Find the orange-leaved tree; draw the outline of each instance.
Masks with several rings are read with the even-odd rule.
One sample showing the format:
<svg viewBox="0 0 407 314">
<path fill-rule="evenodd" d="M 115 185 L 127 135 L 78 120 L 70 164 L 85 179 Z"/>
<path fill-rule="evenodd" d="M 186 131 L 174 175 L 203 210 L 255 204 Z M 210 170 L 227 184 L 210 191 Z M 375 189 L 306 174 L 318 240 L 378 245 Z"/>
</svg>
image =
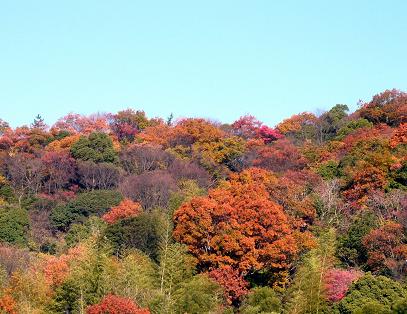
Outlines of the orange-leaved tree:
<svg viewBox="0 0 407 314">
<path fill-rule="evenodd" d="M 141 207 L 140 204 L 129 199 L 124 199 L 119 205 L 111 208 L 110 211 L 103 215 L 102 218 L 106 223 L 112 224 L 121 219 L 133 217 L 137 216 L 141 211 Z"/>
<path fill-rule="evenodd" d="M 224 182 L 219 188 L 210 190 L 208 197 L 197 197 L 182 205 L 174 214 L 175 229 L 174 236 L 176 240 L 188 245 L 189 250 L 198 260 L 198 266 L 204 270 L 209 270 L 227 265 L 238 270 L 240 274 L 246 275 L 264 268 L 275 273 L 285 272 L 298 255 L 304 244 L 303 238 L 308 238 L 293 227 L 291 218 L 286 214 L 281 206 L 272 201 L 266 187 L 273 175 L 263 169 L 251 168 L 239 174 L 233 174 L 228 182 Z"/>
<path fill-rule="evenodd" d="M 401 144 L 407 144 L 407 123 L 401 123 L 399 127 L 395 129 L 394 133 L 391 138 L 390 141 L 390 146 L 393 148 Z"/>
</svg>

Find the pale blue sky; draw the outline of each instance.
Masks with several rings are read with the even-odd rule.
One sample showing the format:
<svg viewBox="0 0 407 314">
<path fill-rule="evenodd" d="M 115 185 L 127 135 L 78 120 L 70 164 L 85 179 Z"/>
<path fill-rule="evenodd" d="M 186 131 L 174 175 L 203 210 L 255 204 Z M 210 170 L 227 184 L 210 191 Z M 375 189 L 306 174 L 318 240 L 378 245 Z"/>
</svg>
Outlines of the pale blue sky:
<svg viewBox="0 0 407 314">
<path fill-rule="evenodd" d="M 129 107 L 145 110 L 148 115 L 166 117 L 172 112 L 177 116 L 200 116 L 230 122 L 247 112 L 272 125 L 294 113 L 327 109 L 337 103 L 345 103 L 355 110 L 358 99 L 369 100 L 373 94 L 388 88 L 407 89 L 407 1 L 280 1 L 264 0 L 197 1 L 73 0 L 66 1 L 16 0 L 0 0 L 0 117 L 10 122 L 13 126 L 31 122 L 39 112 L 49 124 L 69 112 L 88 114 L 94 112 L 114 112 Z"/>
</svg>

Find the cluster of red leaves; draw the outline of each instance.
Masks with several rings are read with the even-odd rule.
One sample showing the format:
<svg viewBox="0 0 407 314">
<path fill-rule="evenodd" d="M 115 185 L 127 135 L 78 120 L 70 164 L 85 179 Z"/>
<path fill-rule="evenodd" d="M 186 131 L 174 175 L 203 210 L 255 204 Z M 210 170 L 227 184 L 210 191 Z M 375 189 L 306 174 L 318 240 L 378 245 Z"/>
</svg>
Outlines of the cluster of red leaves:
<svg viewBox="0 0 407 314">
<path fill-rule="evenodd" d="M 111 208 L 109 212 L 108 212 L 102 216 L 102 219 L 109 224 L 113 224 L 119 220 L 127 218 L 134 217 L 140 214 L 141 210 L 141 208 L 140 204 L 131 200 L 126 198 L 117 206 Z"/>
<path fill-rule="evenodd" d="M 256 137 L 258 129 L 262 126 L 262 123 L 253 116 L 249 115 L 248 115 L 240 117 L 237 121 L 236 121 L 232 124 L 232 128 L 237 136 L 240 136 L 247 139 Z"/>
<path fill-rule="evenodd" d="M 359 131 L 348 134 L 342 141 L 340 147 L 336 148 L 336 153 L 337 157 L 342 158 L 345 154 L 358 147 L 362 146 L 366 147 L 373 142 L 384 140 L 388 140 L 391 136 L 393 132 L 392 128 L 385 124 L 379 124 L 372 128 L 367 128 L 357 129 Z"/>
<path fill-rule="evenodd" d="M 88 307 L 87 310 L 87 314 L 150 314 L 150 311 L 147 309 L 142 309 L 130 299 L 110 294 L 104 297 L 99 303 Z"/>
<path fill-rule="evenodd" d="M 265 144 L 268 144 L 278 139 L 283 138 L 283 135 L 277 130 L 272 128 L 265 125 L 262 125 L 258 130 L 258 136 L 263 140 Z"/>
<path fill-rule="evenodd" d="M 271 170 L 275 172 L 283 172 L 289 169 L 292 170 L 299 170 L 304 168 L 306 164 L 306 160 L 295 146 L 288 140 L 284 139 L 277 141 L 271 145 L 263 145 L 255 147 L 251 147 L 256 153 L 256 157 L 253 162 L 253 166 L 260 167 Z"/>
<path fill-rule="evenodd" d="M 333 302 L 337 302 L 341 300 L 346 294 L 351 284 L 363 275 L 360 271 L 353 270 L 335 269 L 335 268 L 327 271 L 324 278 L 325 286 L 325 294 L 328 301 Z"/>
<path fill-rule="evenodd" d="M 150 121 L 148 121 L 144 111 L 135 111 L 132 109 L 127 109 L 119 112 L 115 115 L 111 115 L 110 120 L 110 126 L 113 132 L 119 140 L 133 141 L 136 134 L 137 134 L 142 130 L 150 125 Z"/>
<path fill-rule="evenodd" d="M 267 144 L 272 142 L 283 137 L 283 135 L 276 129 L 271 128 L 265 125 L 254 117 L 255 116 L 247 115 L 240 118 L 232 124 L 232 129 L 236 135 L 246 139 L 252 139 L 256 138 L 261 139 Z"/>
<path fill-rule="evenodd" d="M 225 298 L 228 304 L 230 305 L 234 302 L 238 302 L 244 296 L 248 293 L 248 288 L 249 284 L 238 271 L 229 266 L 224 266 L 212 270 L 208 273 L 209 277 L 216 281 L 223 289 Z"/>
<path fill-rule="evenodd" d="M 380 228 L 372 230 L 371 232 L 364 237 L 362 242 L 368 253 L 368 259 L 367 263 L 373 271 L 377 271 L 388 270 L 392 271 L 394 276 L 396 276 L 404 272 L 406 267 L 405 262 L 407 258 L 407 250 L 406 237 L 404 233 L 403 227 L 401 224 L 391 221 L 386 221 Z"/>
</svg>

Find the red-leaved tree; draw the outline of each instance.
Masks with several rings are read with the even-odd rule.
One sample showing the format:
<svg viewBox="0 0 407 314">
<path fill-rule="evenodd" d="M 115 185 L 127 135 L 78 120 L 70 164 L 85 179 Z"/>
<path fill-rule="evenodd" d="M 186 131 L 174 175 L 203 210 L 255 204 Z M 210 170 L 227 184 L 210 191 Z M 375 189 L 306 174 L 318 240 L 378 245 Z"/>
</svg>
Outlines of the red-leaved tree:
<svg viewBox="0 0 407 314">
<path fill-rule="evenodd" d="M 390 271 L 394 277 L 401 277 L 405 272 L 406 267 L 407 251 L 406 237 L 403 230 L 403 226 L 401 224 L 391 221 L 387 221 L 379 228 L 373 230 L 363 238 L 363 244 L 367 250 L 368 254 L 368 259 L 367 263 L 372 270 L 377 272 L 384 271 Z"/>
<path fill-rule="evenodd" d="M 222 267 L 214 269 L 209 272 L 209 277 L 216 281 L 223 289 L 225 298 L 229 305 L 236 302 L 240 301 L 242 297 L 248 293 L 248 288 L 249 284 L 238 271 L 234 269 L 230 266 L 222 266 Z"/>
<path fill-rule="evenodd" d="M 324 282 L 325 280 L 325 291 L 326 297 L 329 301 L 333 302 L 337 302 L 341 300 L 346 294 L 351 284 L 355 281 L 362 276 L 362 272 L 354 270 L 337 269 L 333 268 L 328 271 L 325 275 Z"/>
<path fill-rule="evenodd" d="M 148 314 L 151 312 L 147 309 L 142 309 L 130 299 L 110 294 L 104 297 L 99 303 L 88 307 L 87 310 L 87 314 Z"/>
</svg>

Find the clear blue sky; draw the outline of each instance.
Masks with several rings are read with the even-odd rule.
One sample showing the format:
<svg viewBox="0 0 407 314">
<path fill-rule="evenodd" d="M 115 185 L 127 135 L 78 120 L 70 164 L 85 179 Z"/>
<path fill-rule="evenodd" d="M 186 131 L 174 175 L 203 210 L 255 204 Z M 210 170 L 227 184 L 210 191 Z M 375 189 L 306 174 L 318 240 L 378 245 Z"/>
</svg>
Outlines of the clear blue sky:
<svg viewBox="0 0 407 314">
<path fill-rule="evenodd" d="M 373 94 L 388 88 L 407 89 L 407 1 L 282 1 L 237 1 L 178 1 L 94 0 L 44 1 L 2 0 L 0 5 L 0 116 L 14 126 L 31 122 L 36 114 L 40 113 L 49 125 L 66 113 L 114 112 L 129 107 L 145 110 L 148 115 L 166 117 L 172 112 L 177 116 L 200 116 L 230 122 L 247 112 L 272 125 L 294 113 L 329 108 L 337 103 L 345 103 L 355 110 L 358 99 L 369 100 Z"/>
</svg>

